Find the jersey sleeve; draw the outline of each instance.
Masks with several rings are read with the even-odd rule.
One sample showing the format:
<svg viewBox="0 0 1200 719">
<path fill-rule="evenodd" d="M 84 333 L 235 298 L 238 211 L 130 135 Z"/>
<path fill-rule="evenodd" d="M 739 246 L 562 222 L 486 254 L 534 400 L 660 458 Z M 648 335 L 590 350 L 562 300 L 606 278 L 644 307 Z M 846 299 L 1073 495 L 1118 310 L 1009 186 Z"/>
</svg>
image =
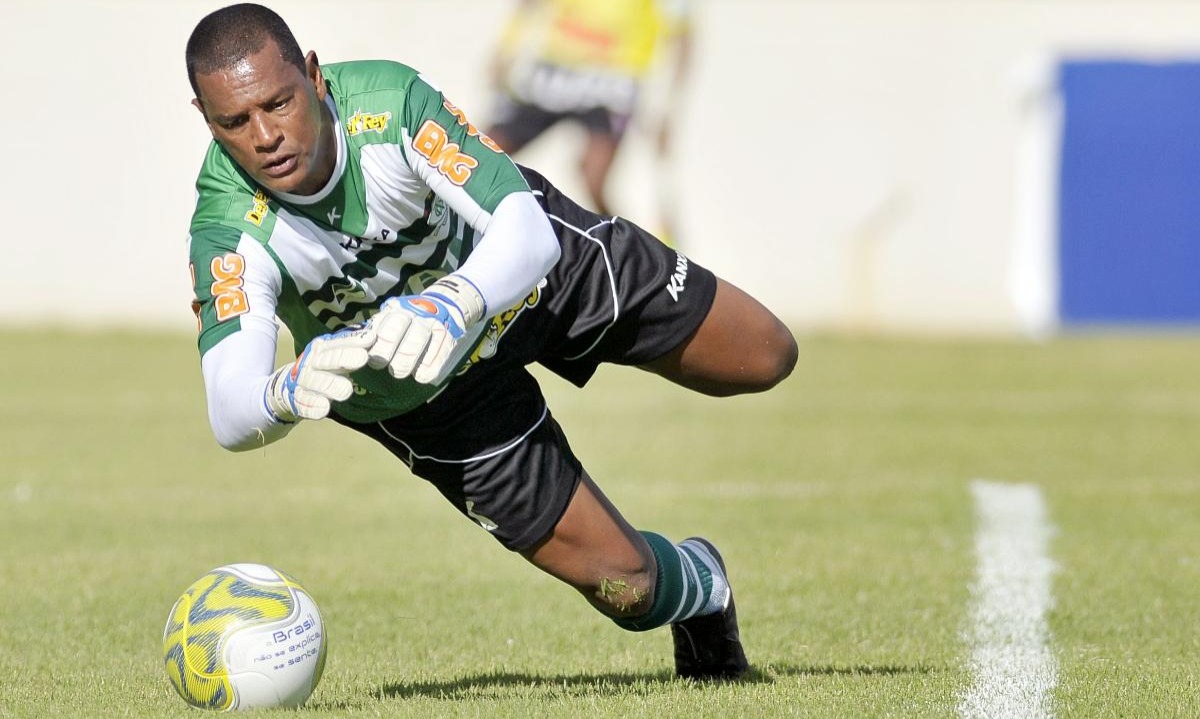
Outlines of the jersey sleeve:
<svg viewBox="0 0 1200 719">
<path fill-rule="evenodd" d="M 406 94 L 403 121 L 406 159 L 413 171 L 458 214 L 477 230 L 484 231 L 491 215 L 502 200 L 513 192 L 528 192 L 530 188 L 513 161 L 498 145 L 469 122 L 464 112 L 447 100 L 442 93 L 422 76 L 414 78 Z"/>
<path fill-rule="evenodd" d="M 199 327 L 199 343 L 210 425 L 217 440 L 224 447 L 236 452 L 256 448 L 285 436 L 291 427 L 273 420 L 263 404 L 263 393 L 273 367 L 278 336 L 275 309 L 282 280 L 278 269 L 260 241 L 236 229 L 220 223 L 202 223 L 193 227 L 189 240 L 189 248 L 195 297 L 193 304 Z"/>
<path fill-rule="evenodd" d="M 194 292 L 193 309 L 197 319 L 199 333 L 198 344 L 202 356 L 226 337 L 245 330 L 276 337 L 275 310 L 281 284 L 280 271 L 259 241 L 233 228 L 222 224 L 210 223 L 193 227 L 189 239 L 189 255 Z"/>
</svg>

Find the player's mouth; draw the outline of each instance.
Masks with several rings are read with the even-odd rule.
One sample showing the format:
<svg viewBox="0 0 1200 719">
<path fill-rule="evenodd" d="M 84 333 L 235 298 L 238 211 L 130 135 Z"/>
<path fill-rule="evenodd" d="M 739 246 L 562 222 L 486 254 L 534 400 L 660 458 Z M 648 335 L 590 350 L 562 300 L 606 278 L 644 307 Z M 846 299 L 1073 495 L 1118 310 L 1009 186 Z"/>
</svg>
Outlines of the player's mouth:
<svg viewBox="0 0 1200 719">
<path fill-rule="evenodd" d="M 293 172 L 297 166 L 297 155 L 287 155 L 264 164 L 261 169 L 265 175 L 274 179 L 278 179 L 286 176 Z"/>
</svg>

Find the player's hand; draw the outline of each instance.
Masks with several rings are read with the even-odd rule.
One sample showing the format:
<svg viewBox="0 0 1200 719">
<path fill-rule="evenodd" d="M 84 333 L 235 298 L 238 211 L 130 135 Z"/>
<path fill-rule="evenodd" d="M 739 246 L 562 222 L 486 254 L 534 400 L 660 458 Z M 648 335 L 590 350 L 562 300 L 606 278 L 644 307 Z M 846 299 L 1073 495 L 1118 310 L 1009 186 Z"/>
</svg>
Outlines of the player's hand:
<svg viewBox="0 0 1200 719">
<path fill-rule="evenodd" d="M 376 369 L 387 367 L 392 377 L 402 379 L 410 376 L 418 382 L 429 384 L 438 382 L 453 368 L 447 366 L 458 343 L 470 328 L 480 321 L 486 312 L 483 298 L 470 282 L 448 275 L 418 295 L 408 295 L 387 299 L 368 325 L 375 333 L 374 343 L 369 349 L 369 366 Z"/>
<path fill-rule="evenodd" d="M 264 400 L 268 409 L 281 421 L 293 422 L 299 419 L 322 419 L 330 412 L 331 401 L 345 401 L 353 393 L 353 383 L 346 375 L 365 366 L 368 360 L 367 350 L 375 341 L 374 331 L 368 327 L 358 326 L 314 338 L 292 364 L 280 367 L 270 378 L 265 389 Z"/>
</svg>

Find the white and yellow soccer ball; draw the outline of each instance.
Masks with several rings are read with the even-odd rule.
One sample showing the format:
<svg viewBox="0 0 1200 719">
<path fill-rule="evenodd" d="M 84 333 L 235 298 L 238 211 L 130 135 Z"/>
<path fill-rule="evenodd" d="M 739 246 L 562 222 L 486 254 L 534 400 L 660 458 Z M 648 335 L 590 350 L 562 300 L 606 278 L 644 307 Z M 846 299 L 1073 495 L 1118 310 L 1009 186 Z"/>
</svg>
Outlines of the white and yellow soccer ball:
<svg viewBox="0 0 1200 719">
<path fill-rule="evenodd" d="M 225 711 L 265 707 L 294 707 L 305 703 L 317 685 L 324 669 L 327 641 L 321 615 L 313 598 L 293 577 L 264 565 L 243 563 L 219 567 L 202 576 L 185 591 L 170 611 L 163 638 L 164 661 L 170 681 L 185 701 L 196 707 Z"/>
</svg>

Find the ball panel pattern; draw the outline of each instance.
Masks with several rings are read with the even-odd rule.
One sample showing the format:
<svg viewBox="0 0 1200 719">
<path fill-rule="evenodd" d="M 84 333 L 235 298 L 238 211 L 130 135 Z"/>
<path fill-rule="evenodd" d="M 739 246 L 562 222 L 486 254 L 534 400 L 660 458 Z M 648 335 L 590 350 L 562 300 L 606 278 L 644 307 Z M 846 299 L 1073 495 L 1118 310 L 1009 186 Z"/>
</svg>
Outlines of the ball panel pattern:
<svg viewBox="0 0 1200 719">
<path fill-rule="evenodd" d="M 164 659 L 169 679 L 184 700 L 196 707 L 223 710 L 231 708 L 236 700 L 224 654 L 225 645 L 231 635 L 248 628 L 288 619 L 297 608 L 293 589 L 299 586 L 289 577 L 276 575 L 279 579 L 269 582 L 257 577 L 248 577 L 234 566 L 215 569 L 202 577 L 189 587 L 172 608 L 164 635 Z"/>
</svg>

